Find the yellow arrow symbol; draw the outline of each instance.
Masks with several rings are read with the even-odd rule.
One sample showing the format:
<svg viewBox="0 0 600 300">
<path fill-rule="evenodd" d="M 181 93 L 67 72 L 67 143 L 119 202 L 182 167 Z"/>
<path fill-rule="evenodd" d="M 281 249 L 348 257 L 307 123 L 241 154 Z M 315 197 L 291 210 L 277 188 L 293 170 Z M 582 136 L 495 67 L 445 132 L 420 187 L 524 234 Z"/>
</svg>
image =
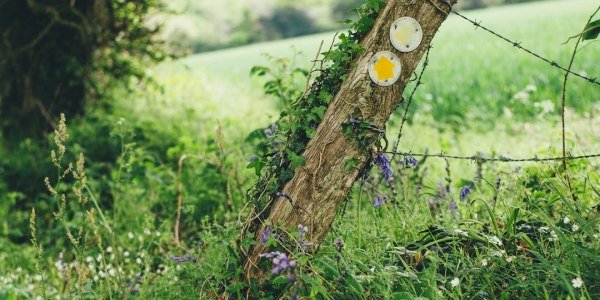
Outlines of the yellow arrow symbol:
<svg viewBox="0 0 600 300">
<path fill-rule="evenodd" d="M 388 79 L 394 78 L 394 74 L 393 69 L 396 66 L 391 60 L 384 56 L 381 56 L 379 60 L 377 62 L 374 67 L 374 69 L 377 73 L 378 77 L 378 80 L 381 81 Z"/>
</svg>

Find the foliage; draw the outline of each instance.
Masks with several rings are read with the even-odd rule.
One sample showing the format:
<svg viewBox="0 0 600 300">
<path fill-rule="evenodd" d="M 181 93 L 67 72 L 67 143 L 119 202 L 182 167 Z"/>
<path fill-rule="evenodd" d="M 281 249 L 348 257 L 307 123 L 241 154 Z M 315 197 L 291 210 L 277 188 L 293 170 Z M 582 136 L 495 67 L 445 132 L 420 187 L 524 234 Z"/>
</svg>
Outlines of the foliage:
<svg viewBox="0 0 600 300">
<path fill-rule="evenodd" d="M 164 55 L 153 38 L 158 29 L 147 28 L 146 17 L 159 5 L 159 1 L 80 1 L 69 4 L 63 1 L 38 2 L 34 0 L 23 1 L 1 1 L 0 24 L 3 41 L 0 45 L 0 76 L 2 80 L 0 88 L 0 102 L 1 126 L 4 139 L 15 140 L 25 137 L 41 137 L 56 124 L 55 117 L 60 111 L 73 116 L 83 113 L 85 101 L 105 96 L 108 88 L 122 82 L 128 85 L 130 78 L 145 79 L 144 64 L 164 60 Z"/>
<path fill-rule="evenodd" d="M 259 144 L 261 153 L 283 146 L 276 144 L 270 113 L 293 104 L 305 83 L 299 71 L 292 80 L 282 74 L 305 68 L 292 59 L 276 60 L 264 75 L 265 82 L 281 77 L 285 93 L 261 96 L 237 79 L 234 68 L 226 68 L 227 79 L 211 78 L 193 64 L 193 72 L 179 66 L 196 58 L 153 69 L 164 90 L 151 86 L 137 91 L 116 90 L 113 108 L 90 107 L 85 118 L 69 121 L 62 167 L 74 162 L 72 171 L 83 152 L 88 202 L 84 207 L 73 189 L 81 186 L 70 171 L 58 188 L 54 187 L 59 174 L 44 144 L 24 140 L 16 151 L 0 148 L 0 224 L 0 299 L 28 298 L 195 298 L 245 298 L 246 284 L 239 254 L 240 212 L 244 206 L 244 190 L 252 186 L 254 170 L 244 170 L 246 160 Z M 261 298 L 386 299 L 554 298 L 599 299 L 600 180 L 597 160 L 570 162 L 572 193 L 559 165 L 450 162 L 449 166 L 432 158 L 414 163 L 410 157 L 396 156 L 392 162 L 393 181 L 378 185 L 385 175 L 374 169 L 352 192 L 317 254 L 306 253 L 302 246 L 300 227 L 291 231 L 288 258 L 296 261 L 295 267 L 270 276 L 256 292 Z M 416 112 L 404 132 L 402 148 L 450 153 L 491 152 L 490 156 L 535 152 L 548 157 L 559 151 L 548 146 L 556 128 L 552 122 L 554 111 L 534 104 L 553 98 L 560 83 L 544 67 L 517 60 L 513 64 L 486 64 L 483 58 L 497 60 L 510 54 L 478 33 L 447 36 L 442 35 L 431 55 L 432 61 L 425 85 L 418 92 Z M 562 43 L 570 28 L 546 36 L 543 29 L 556 17 L 580 21 L 569 0 L 557 9 L 551 4 L 540 19 L 538 6 L 521 6 L 498 12 L 498 20 L 517 11 L 526 17 L 527 24 L 515 22 L 526 35 L 538 32 L 525 41 L 541 45 Z M 589 115 L 570 113 L 570 144 L 574 153 L 596 150 L 599 107 L 590 106 Z M 594 100 L 595 90 L 572 81 L 573 108 L 580 110 Z M 179 178 L 182 184 L 181 245 L 175 246 L 173 236 Z M 580 67 L 594 74 L 597 54 L 592 45 L 580 53 Z M 478 51 L 455 50 L 441 46 L 449 37 L 470 42 Z M 462 109 L 470 126 L 447 121 L 444 109 L 455 115 Z M 76 238 L 82 226 L 84 242 L 76 248 L 65 234 L 68 228 Z M 31 246 L 30 217 L 34 205 L 36 247 Z M 244 140 L 250 129 L 267 124 L 249 143 Z M 43 179 L 47 175 L 59 197 L 48 194 Z M 266 271 L 274 267 L 272 260 L 265 257 L 259 262 Z M 189 154 L 178 177 L 178 160 L 184 153 Z M 265 244 L 276 246 L 278 236 L 271 232 Z M 477 18 L 493 22 L 494 17 L 481 11 Z M 511 119 L 502 114 L 502 107 L 510 108 L 514 115 Z M 238 59 L 254 64 L 257 58 L 242 55 Z M 262 45 L 260 51 L 276 51 L 274 44 Z M 93 221 L 82 223 L 88 211 L 93 212 Z M 451 21 L 446 32 L 461 31 Z M 471 78 L 463 87 L 447 82 L 467 82 L 459 77 Z M 60 153 L 52 134 L 47 141 Z M 62 214 L 60 192 L 67 195 Z M 287 65 L 280 74 L 277 61 L 284 61 Z M 18 185 L 5 179 L 19 175 Z M 560 53 L 549 45 L 544 53 Z M 380 207 L 374 207 L 376 196 L 382 198 Z M 474 64 L 462 60 L 465 51 Z M 357 123 L 357 127 L 368 130 L 369 124 Z M 461 106 L 452 108 L 448 98 Z M 94 196 L 100 209 L 96 208 L 90 196 Z M 251 53 L 251 47 L 237 50 Z M 490 123 L 500 124 L 489 131 Z M 41 170 L 29 171 L 32 164 Z"/>
<path fill-rule="evenodd" d="M 257 150 L 261 151 L 259 158 L 250 163 L 248 168 L 254 168 L 259 178 L 248 194 L 248 201 L 253 202 L 252 214 L 256 214 L 258 219 L 269 212 L 267 204 L 271 198 L 279 196 L 282 188 L 294 175 L 295 169 L 304 163 L 303 153 L 309 140 L 314 137 L 317 128 L 323 117 L 329 103 L 339 90 L 342 83 L 352 67 L 352 60 L 363 51 L 358 41 L 371 29 L 383 0 L 369 0 L 356 11 L 363 17 L 355 22 L 350 21 L 352 29 L 346 34 L 340 34 L 340 41 L 333 50 L 324 52 L 321 65 L 327 67 L 319 70 L 320 74 L 316 78 L 309 89 L 303 93 L 296 92 L 276 93 L 277 97 L 284 103 L 292 103 L 281 114 L 279 120 L 272 125 L 273 130 L 266 136 L 271 143 L 263 143 Z M 288 91 L 293 89 L 289 83 L 276 78 L 265 83 L 265 92 L 272 95 L 274 91 Z M 252 72 L 265 75 L 269 68 L 263 67 L 254 67 Z M 258 230 L 258 220 L 251 224 L 250 232 Z M 246 239 L 246 233 L 242 232 L 241 240 Z M 293 72 L 287 76 L 293 79 Z M 288 96 L 296 96 L 290 100 Z M 279 143 L 273 143 L 274 138 Z M 307 74 L 313 73 L 311 69 Z"/>
<path fill-rule="evenodd" d="M 600 20 L 596 20 L 589 23 L 585 26 L 583 35 L 582 36 L 582 40 L 592 40 L 597 38 L 600 33 Z"/>
</svg>

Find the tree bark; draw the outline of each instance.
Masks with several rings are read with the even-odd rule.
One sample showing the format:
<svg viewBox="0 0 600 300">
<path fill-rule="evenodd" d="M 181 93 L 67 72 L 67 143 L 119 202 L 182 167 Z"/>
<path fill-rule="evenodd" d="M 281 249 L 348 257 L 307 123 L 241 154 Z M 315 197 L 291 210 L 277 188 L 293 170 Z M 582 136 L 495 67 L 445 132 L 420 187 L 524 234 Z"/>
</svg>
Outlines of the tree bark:
<svg viewBox="0 0 600 300">
<path fill-rule="evenodd" d="M 360 43 L 366 51 L 354 60 L 356 68 L 352 70 L 338 93 L 334 97 L 317 129 L 315 137 L 309 142 L 304 153 L 305 165 L 298 167 L 292 180 L 287 183 L 282 192 L 288 194 L 293 200 L 293 207 L 287 199 L 280 198 L 275 201 L 268 217 L 271 224 L 281 226 L 289 232 L 300 223 L 309 228 L 304 240 L 313 244 L 314 249 L 323 241 L 330 228 L 340 204 L 350 191 L 357 177 L 369 159 L 369 155 L 365 150 L 365 145 L 361 145 L 343 134 L 341 125 L 352 118 L 373 124 L 379 128 L 385 128 L 385 124 L 402 100 L 402 94 L 435 34 L 448 15 L 450 8 L 445 0 L 390 0 L 383 5 L 372 29 Z M 372 55 L 380 51 L 390 51 L 398 56 L 401 62 L 402 71 L 399 80 L 390 87 L 377 86 L 370 79 L 368 73 L 368 62 Z M 420 23 L 423 33 L 422 42 L 416 50 L 406 53 L 399 52 L 392 46 L 389 36 L 390 27 L 396 19 L 407 16 L 414 18 Z M 265 250 L 258 241 L 247 258 L 245 267 L 249 277 L 262 277 L 262 272 L 257 267 L 258 256 Z M 358 159 L 359 163 L 357 167 L 350 169 L 346 168 L 347 159 Z M 260 229 L 255 238 L 260 242 Z"/>
</svg>

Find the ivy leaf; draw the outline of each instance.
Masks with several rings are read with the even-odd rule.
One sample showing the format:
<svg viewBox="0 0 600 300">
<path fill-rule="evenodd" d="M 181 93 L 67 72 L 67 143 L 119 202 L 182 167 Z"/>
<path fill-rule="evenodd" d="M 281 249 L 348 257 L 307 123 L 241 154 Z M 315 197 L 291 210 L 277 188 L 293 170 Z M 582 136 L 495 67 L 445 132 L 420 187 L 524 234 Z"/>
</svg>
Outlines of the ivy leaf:
<svg viewBox="0 0 600 300">
<path fill-rule="evenodd" d="M 249 169 L 250 169 L 254 168 L 255 170 L 256 176 L 260 176 L 260 173 L 264 166 L 266 166 L 266 159 L 262 158 L 258 158 L 248 164 L 246 168 Z"/>
<path fill-rule="evenodd" d="M 356 168 L 360 164 L 360 160 L 356 158 L 351 158 L 353 159 L 347 159 L 345 162 L 345 169 L 348 170 L 352 170 Z"/>
<path fill-rule="evenodd" d="M 582 40 L 592 40 L 597 38 L 600 34 L 600 19 L 598 19 L 587 24 L 582 35 Z"/>
<path fill-rule="evenodd" d="M 291 161 L 291 169 L 295 170 L 298 166 L 302 165 L 305 163 L 305 159 L 303 156 L 295 154 L 295 153 L 289 150 L 287 152 L 288 156 Z"/>
</svg>

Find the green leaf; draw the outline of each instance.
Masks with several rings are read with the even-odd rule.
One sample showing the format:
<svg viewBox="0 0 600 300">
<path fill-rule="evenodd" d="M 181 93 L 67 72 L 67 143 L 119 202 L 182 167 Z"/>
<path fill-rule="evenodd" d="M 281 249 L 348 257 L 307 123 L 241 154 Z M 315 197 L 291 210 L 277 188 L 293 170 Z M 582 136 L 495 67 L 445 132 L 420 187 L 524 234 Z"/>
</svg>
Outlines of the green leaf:
<svg viewBox="0 0 600 300">
<path fill-rule="evenodd" d="M 305 163 L 305 159 L 303 156 L 295 154 L 295 153 L 289 150 L 287 152 L 288 156 L 291 161 L 291 168 L 295 170 L 298 166 L 302 165 Z"/>
<path fill-rule="evenodd" d="M 279 276 L 272 280 L 272 284 L 275 286 L 285 285 L 289 283 L 290 281 L 287 277 L 283 276 Z"/>
<path fill-rule="evenodd" d="M 253 75 L 259 76 L 263 76 L 268 72 L 270 71 L 269 68 L 261 66 L 253 66 L 251 69 L 250 74 Z"/>
<path fill-rule="evenodd" d="M 582 35 L 582 40 L 592 40 L 597 38 L 600 34 L 600 19 L 598 19 L 587 24 Z"/>
<path fill-rule="evenodd" d="M 266 164 L 266 160 L 263 158 L 258 158 L 248 164 L 246 168 L 249 169 L 250 169 L 254 168 L 257 176 L 260 176 L 260 173 L 263 168 Z"/>
<path fill-rule="evenodd" d="M 350 158 L 352 159 L 347 159 L 345 162 L 345 169 L 348 170 L 352 170 L 357 167 L 360 164 L 360 160 L 356 158 Z"/>
</svg>

